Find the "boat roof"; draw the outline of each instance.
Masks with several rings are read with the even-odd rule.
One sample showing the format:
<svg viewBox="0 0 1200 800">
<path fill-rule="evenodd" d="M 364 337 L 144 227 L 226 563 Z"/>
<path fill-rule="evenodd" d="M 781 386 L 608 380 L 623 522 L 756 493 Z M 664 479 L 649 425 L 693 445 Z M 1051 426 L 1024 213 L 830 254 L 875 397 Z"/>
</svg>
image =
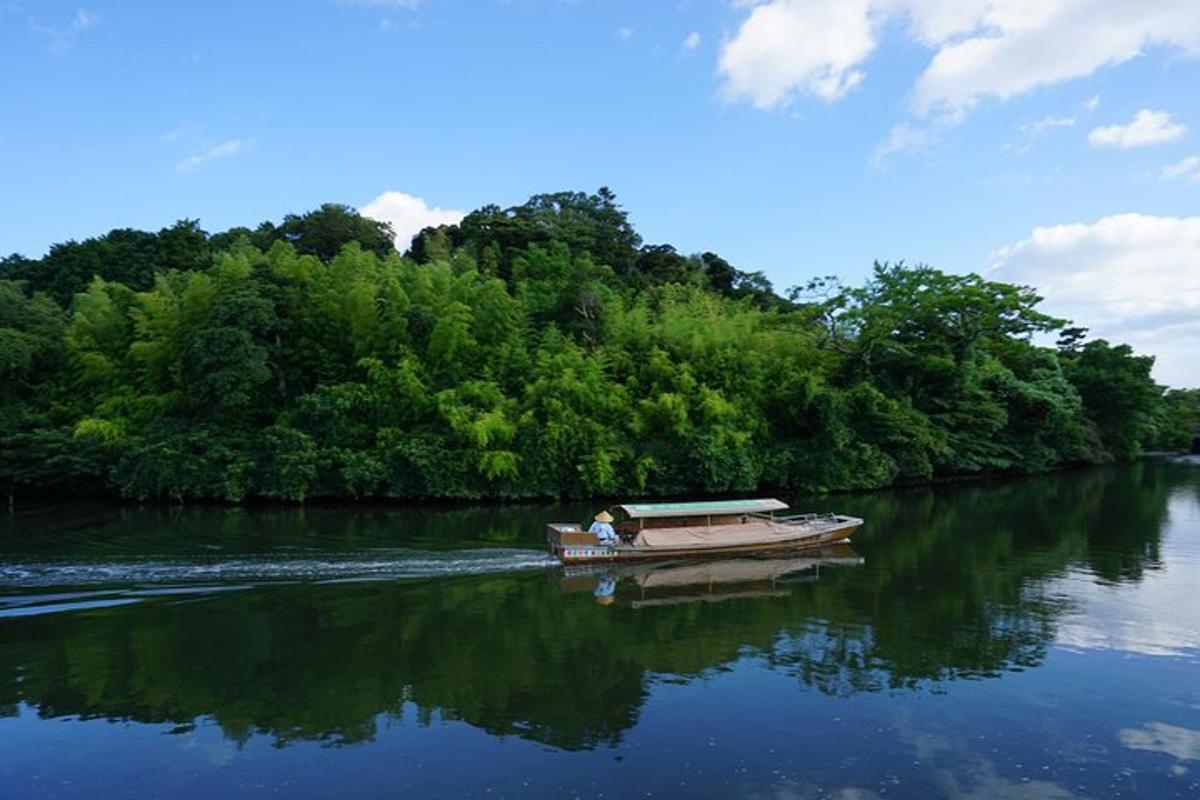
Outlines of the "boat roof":
<svg viewBox="0 0 1200 800">
<path fill-rule="evenodd" d="M 770 498 L 758 499 L 663 503 L 632 503 L 615 506 L 631 519 L 646 518 L 661 518 L 714 515 L 729 515 L 749 513 L 762 513 L 787 509 L 788 505 L 779 500 Z"/>
</svg>

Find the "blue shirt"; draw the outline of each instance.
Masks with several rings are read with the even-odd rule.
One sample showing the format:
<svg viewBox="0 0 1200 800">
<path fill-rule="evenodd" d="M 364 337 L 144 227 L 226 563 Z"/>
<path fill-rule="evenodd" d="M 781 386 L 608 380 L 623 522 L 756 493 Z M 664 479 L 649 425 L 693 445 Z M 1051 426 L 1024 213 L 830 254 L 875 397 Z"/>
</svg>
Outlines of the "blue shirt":
<svg viewBox="0 0 1200 800">
<path fill-rule="evenodd" d="M 587 532 L 597 534 L 600 543 L 611 544 L 616 544 L 619 540 L 611 524 L 594 521 Z"/>
</svg>

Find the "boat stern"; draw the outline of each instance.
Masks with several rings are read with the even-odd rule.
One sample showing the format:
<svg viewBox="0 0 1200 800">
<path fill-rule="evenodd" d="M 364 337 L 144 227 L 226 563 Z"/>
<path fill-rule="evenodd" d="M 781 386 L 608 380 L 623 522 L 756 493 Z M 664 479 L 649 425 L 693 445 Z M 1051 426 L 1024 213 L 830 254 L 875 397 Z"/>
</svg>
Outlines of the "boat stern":
<svg viewBox="0 0 1200 800">
<path fill-rule="evenodd" d="M 550 523 L 547 527 L 546 536 L 550 554 L 565 564 L 592 563 L 610 560 L 616 556 L 616 549 L 609 545 L 601 544 L 595 534 L 583 530 L 577 523 Z"/>
</svg>

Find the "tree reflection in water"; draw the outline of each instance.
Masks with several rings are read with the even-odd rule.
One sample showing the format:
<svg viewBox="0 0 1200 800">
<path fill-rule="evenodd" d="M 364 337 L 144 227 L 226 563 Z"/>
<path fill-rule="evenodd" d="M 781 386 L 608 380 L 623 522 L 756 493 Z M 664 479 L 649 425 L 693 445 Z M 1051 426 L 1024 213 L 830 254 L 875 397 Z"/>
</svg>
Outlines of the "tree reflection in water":
<svg viewBox="0 0 1200 800">
<path fill-rule="evenodd" d="M 629 575 L 621 578 L 613 605 L 596 604 L 585 575 L 581 589 L 559 570 L 418 580 L 256 586 L 245 591 L 181 597 L 168 593 L 128 606 L 0 620 L 0 713 L 11 715 L 24 703 L 44 717 L 68 716 L 190 725 L 209 717 L 235 742 L 263 734 L 282 746 L 301 739 L 346 745 L 372 739 L 382 716 L 457 719 L 493 734 L 520 736 L 567 750 L 616 744 L 635 723 L 656 675 L 690 681 L 749 656 L 819 692 L 839 695 L 886 690 L 919 691 L 962 678 L 986 678 L 1041 663 L 1071 598 L 1041 592 L 1043 584 L 1070 569 L 1085 569 L 1106 582 L 1130 582 L 1159 567 L 1159 544 L 1170 492 L 1180 481 L 1179 472 L 1153 464 L 983 485 L 929 488 L 836 498 L 838 508 L 869 520 L 853 545 L 865 563 L 827 563 L 814 581 L 760 577 L 723 602 L 632 603 L 664 594 Z M 224 542 L 253 538 L 318 543 L 386 538 L 389 516 L 380 512 L 277 512 L 278 530 L 246 511 L 190 510 L 184 517 L 187 526 L 220 525 Z M 464 539 L 514 542 L 537 536 L 553 509 L 499 509 L 482 511 L 396 512 L 422 528 L 420 541 L 434 541 L 438 530 L 474 531 Z M 119 528 L 162 525 L 161 515 L 127 512 Z"/>
</svg>

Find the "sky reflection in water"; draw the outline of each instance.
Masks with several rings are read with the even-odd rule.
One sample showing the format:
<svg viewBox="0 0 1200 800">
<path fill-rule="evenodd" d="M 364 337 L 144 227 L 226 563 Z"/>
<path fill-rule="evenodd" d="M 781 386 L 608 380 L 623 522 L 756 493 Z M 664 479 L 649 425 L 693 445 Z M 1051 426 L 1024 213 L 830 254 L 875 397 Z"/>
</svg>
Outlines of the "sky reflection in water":
<svg viewBox="0 0 1200 800">
<path fill-rule="evenodd" d="M 2 525 L 5 550 L 0 562 L 0 797 L 241 797 L 276 791 L 287 796 L 620 796 L 914 798 L 1194 797 L 1200 795 L 1200 584 L 1200 469 L 1162 462 L 1018 481 L 847 496 L 804 504 L 863 515 L 869 522 L 853 545 L 862 562 L 835 552 L 822 564 L 735 564 L 689 572 L 621 574 L 610 606 L 595 602 L 596 575 L 548 567 L 536 548 L 545 521 L 586 517 L 585 506 L 430 510 L 71 510 L 23 515 Z"/>
</svg>

